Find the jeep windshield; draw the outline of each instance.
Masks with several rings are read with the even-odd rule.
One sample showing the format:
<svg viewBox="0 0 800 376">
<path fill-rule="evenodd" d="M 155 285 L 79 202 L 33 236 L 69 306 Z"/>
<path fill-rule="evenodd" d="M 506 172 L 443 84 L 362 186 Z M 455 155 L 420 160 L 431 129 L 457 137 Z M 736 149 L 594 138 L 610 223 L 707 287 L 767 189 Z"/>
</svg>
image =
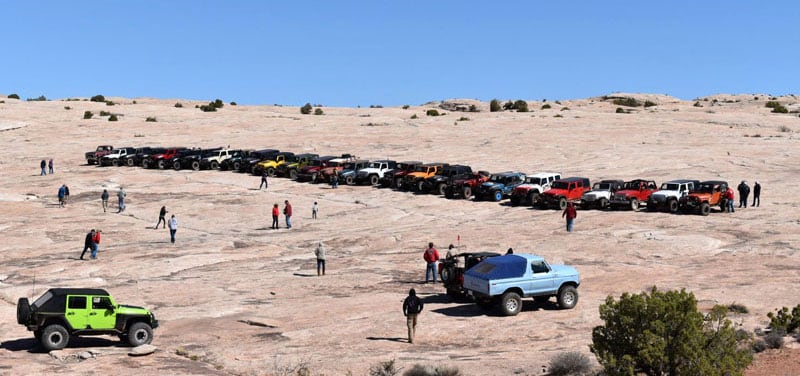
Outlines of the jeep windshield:
<svg viewBox="0 0 800 376">
<path fill-rule="evenodd" d="M 509 180 L 509 178 L 508 176 L 498 175 L 492 175 L 489 180 L 490 182 L 497 183 L 503 183 Z"/>
<path fill-rule="evenodd" d="M 660 190 L 666 190 L 675 191 L 679 190 L 680 184 L 676 183 L 663 183 L 660 188 Z"/>
<path fill-rule="evenodd" d="M 713 192 L 715 187 L 714 186 L 713 184 L 701 184 L 696 191 L 697 192 L 707 193 L 711 193 Z"/>
<path fill-rule="evenodd" d="M 568 189 L 569 185 L 569 183 L 561 181 L 555 181 L 551 186 L 552 189 Z"/>
<path fill-rule="evenodd" d="M 529 177 L 526 179 L 526 183 L 529 184 L 533 184 L 540 185 L 544 182 L 541 181 L 544 179 L 537 177 Z"/>
<path fill-rule="evenodd" d="M 416 166 L 414 170 L 416 172 L 422 172 L 427 173 L 429 168 L 428 166 Z"/>
<path fill-rule="evenodd" d="M 610 191 L 612 187 L 610 183 L 595 183 L 593 187 L 592 186 L 592 190 L 609 191 Z"/>
</svg>

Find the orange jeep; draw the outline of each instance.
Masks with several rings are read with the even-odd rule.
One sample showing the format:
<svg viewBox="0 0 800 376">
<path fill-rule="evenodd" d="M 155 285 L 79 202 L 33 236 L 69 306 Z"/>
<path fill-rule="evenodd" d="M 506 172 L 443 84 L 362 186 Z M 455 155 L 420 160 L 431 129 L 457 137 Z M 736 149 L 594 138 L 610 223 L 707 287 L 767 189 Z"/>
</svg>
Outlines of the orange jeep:
<svg viewBox="0 0 800 376">
<path fill-rule="evenodd" d="M 690 193 L 679 200 L 679 209 L 684 213 L 696 213 L 705 216 L 709 215 L 712 206 L 719 206 L 721 211 L 724 209 L 723 196 L 728 187 L 728 183 L 724 181 L 704 181 L 699 184 L 695 190 L 690 191 Z"/>
<path fill-rule="evenodd" d="M 435 176 L 440 169 L 449 164 L 446 163 L 428 163 L 417 166 L 413 172 L 407 174 L 403 179 L 402 185 L 397 188 L 405 190 L 414 190 L 418 188 L 418 183 L 428 178 Z"/>
</svg>

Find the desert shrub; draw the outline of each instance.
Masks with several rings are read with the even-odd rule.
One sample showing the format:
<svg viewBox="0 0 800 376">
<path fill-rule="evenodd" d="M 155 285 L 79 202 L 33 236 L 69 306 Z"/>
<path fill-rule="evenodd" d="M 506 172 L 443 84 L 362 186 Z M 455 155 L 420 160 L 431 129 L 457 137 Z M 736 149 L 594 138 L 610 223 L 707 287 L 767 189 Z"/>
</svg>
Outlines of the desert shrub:
<svg viewBox="0 0 800 376">
<path fill-rule="evenodd" d="M 514 109 L 518 112 L 527 112 L 529 111 L 527 102 L 523 100 L 518 100 L 514 102 Z"/>
<path fill-rule="evenodd" d="M 513 102 L 510 100 L 509 100 L 504 104 L 503 105 L 503 110 L 510 110 L 514 108 L 514 102 Z"/>
<path fill-rule="evenodd" d="M 649 100 L 647 100 L 644 102 L 644 106 L 645 108 L 649 107 L 656 106 L 658 105 L 656 103 Z"/>
<path fill-rule="evenodd" d="M 300 110 L 301 114 L 307 115 L 311 113 L 312 107 L 310 103 L 307 103 L 301 107 Z"/>
<path fill-rule="evenodd" d="M 224 104 L 222 100 L 220 99 L 214 99 L 216 100 L 212 103 L 209 104 L 212 105 L 217 108 L 220 109 L 224 107 Z"/>
<path fill-rule="evenodd" d="M 785 107 L 781 105 L 778 106 L 774 108 L 773 108 L 771 112 L 774 113 L 788 113 L 788 109 Z"/>
<path fill-rule="evenodd" d="M 383 106 L 381 105 L 370 105 L 370 108 L 383 108 Z"/>
<path fill-rule="evenodd" d="M 418 118 L 417 114 L 413 114 L 410 118 L 411 119 L 418 119 Z"/>
<path fill-rule="evenodd" d="M 14 93 L 13 94 L 9 94 L 7 97 L 7 98 L 12 99 L 20 99 L 19 95 Z"/>
<path fill-rule="evenodd" d="M 116 114 L 111 114 L 108 120 L 111 121 L 118 121 L 118 118 Z"/>
<path fill-rule="evenodd" d="M 695 107 L 703 107 L 701 103 L 698 101 L 697 101 L 692 105 Z"/>
<path fill-rule="evenodd" d="M 470 121 L 470 118 L 466 117 L 461 117 L 457 120 L 460 121 Z"/>
<path fill-rule="evenodd" d="M 764 351 L 768 349 L 769 348 L 765 341 L 763 339 L 759 339 L 755 341 L 754 341 L 751 347 L 751 350 L 755 353 L 759 353 Z"/>
<path fill-rule="evenodd" d="M 64 106 L 64 109 L 67 110 L 71 110 L 71 107 L 69 106 Z"/>
<path fill-rule="evenodd" d="M 616 107 L 615 113 L 626 113 L 626 111 L 620 107 L 618 107 L 617 109 Z"/>
<path fill-rule="evenodd" d="M 607 375 L 629 375 L 641 373 L 652 375 L 674 374 L 715 375 L 740 374 L 752 360 L 752 356 L 748 350 L 741 348 L 736 340 L 733 324 L 727 319 L 725 307 L 715 307 L 707 316 L 697 311 L 697 301 L 693 294 L 684 290 L 660 292 L 654 286 L 650 291 L 635 295 L 625 293 L 617 300 L 610 296 L 599 308 L 600 317 L 604 324 L 593 328 L 591 349 Z"/>
<path fill-rule="evenodd" d="M 764 341 L 768 348 L 773 349 L 781 349 L 784 345 L 784 338 L 785 332 L 778 330 L 774 330 L 768 334 L 764 337 Z"/>
<path fill-rule="evenodd" d="M 371 366 L 369 370 L 369 376 L 394 376 L 398 374 L 399 370 L 396 366 L 394 359 L 388 361 L 380 362 Z"/>
<path fill-rule="evenodd" d="M 182 108 L 183 106 L 183 104 L 179 102 L 176 102 L 174 106 L 176 108 Z"/>
<path fill-rule="evenodd" d="M 457 367 L 443 366 L 442 365 L 436 366 L 415 364 L 412 368 L 407 371 L 403 373 L 403 376 L 461 376 L 462 374 L 460 370 Z"/>
<path fill-rule="evenodd" d="M 627 98 L 620 98 L 614 99 L 612 103 L 619 106 L 636 107 L 642 106 L 642 103 L 633 98 L 629 97 L 625 97 Z"/>
<path fill-rule="evenodd" d="M 557 99 L 554 103 L 558 104 L 559 105 L 563 104 L 558 100 Z"/>
<path fill-rule="evenodd" d="M 775 108 L 781 106 L 781 105 L 778 101 L 770 100 L 765 103 L 765 107 L 770 108 Z"/>
<path fill-rule="evenodd" d="M 110 112 L 106 111 L 100 111 L 100 116 L 110 116 L 111 114 Z"/>
<path fill-rule="evenodd" d="M 90 99 L 90 101 L 95 102 L 106 102 L 106 100 L 103 95 L 98 95 L 100 94 L 93 96 Z"/>
<path fill-rule="evenodd" d="M 794 339 L 798 342 L 800 342 L 800 332 L 799 332 L 795 334 Z"/>
<path fill-rule="evenodd" d="M 547 109 L 551 109 L 553 107 L 549 104 L 545 104 L 541 106 L 542 111 L 543 110 Z"/>
<path fill-rule="evenodd" d="M 578 352 L 562 352 L 551 359 L 547 370 L 549 375 L 555 376 L 578 375 L 585 375 L 590 373 L 592 369 L 592 365 L 588 356 Z"/>
<path fill-rule="evenodd" d="M 148 122 L 157 122 L 157 118 L 155 117 L 147 117 L 145 121 Z"/>
<path fill-rule="evenodd" d="M 779 129 L 779 131 L 784 133 L 791 132 L 791 129 L 789 127 L 785 126 L 780 126 Z"/>
<path fill-rule="evenodd" d="M 107 106 L 114 106 L 116 103 L 112 101 L 109 100 L 105 102 Z"/>
<path fill-rule="evenodd" d="M 314 115 L 324 115 L 324 113 L 322 109 L 320 108 L 316 108 L 314 112 Z"/>
<path fill-rule="evenodd" d="M 501 111 L 502 108 L 498 100 L 496 99 L 492 99 L 490 102 L 490 112 L 497 112 Z"/>
<path fill-rule="evenodd" d="M 43 95 L 38 96 L 40 97 L 34 98 L 27 98 L 26 101 L 47 101 L 47 98 Z"/>
<path fill-rule="evenodd" d="M 137 102 L 138 101 L 134 100 L 133 99 L 132 104 L 137 104 Z"/>
<path fill-rule="evenodd" d="M 468 112 L 480 112 L 475 104 L 471 104 L 468 109 Z"/>
<path fill-rule="evenodd" d="M 750 333 L 746 330 L 742 329 L 737 329 L 734 334 L 735 337 L 737 341 L 741 342 L 750 340 L 752 337 Z"/>
<path fill-rule="evenodd" d="M 738 313 L 742 314 L 746 314 L 749 313 L 749 309 L 745 306 L 741 304 L 736 303 L 732 303 L 728 305 L 727 304 L 726 309 L 730 312 Z"/>
<path fill-rule="evenodd" d="M 238 105 L 237 102 L 233 101 L 231 102 L 230 103 L 231 106 L 236 106 Z"/>
<path fill-rule="evenodd" d="M 776 309 L 775 313 L 771 312 L 766 315 L 770 320 L 770 327 L 775 331 L 781 331 L 785 333 L 794 333 L 800 326 L 800 304 L 799 304 L 793 308 L 791 313 L 787 307 L 783 307 L 779 310 Z"/>
<path fill-rule="evenodd" d="M 85 111 L 84 114 L 83 119 L 91 119 L 93 116 L 94 115 L 93 112 L 89 111 Z"/>
<path fill-rule="evenodd" d="M 404 105 L 403 104 L 402 109 L 407 109 L 411 106 L 407 105 Z"/>
<path fill-rule="evenodd" d="M 571 109 L 568 107 L 563 107 L 559 110 L 562 111 L 568 111 Z"/>
<path fill-rule="evenodd" d="M 552 117 L 556 118 L 563 118 L 563 115 L 559 114 L 557 114 Z"/>
<path fill-rule="evenodd" d="M 429 109 L 426 111 L 426 115 L 429 116 L 440 116 L 440 113 L 435 109 Z"/>
</svg>

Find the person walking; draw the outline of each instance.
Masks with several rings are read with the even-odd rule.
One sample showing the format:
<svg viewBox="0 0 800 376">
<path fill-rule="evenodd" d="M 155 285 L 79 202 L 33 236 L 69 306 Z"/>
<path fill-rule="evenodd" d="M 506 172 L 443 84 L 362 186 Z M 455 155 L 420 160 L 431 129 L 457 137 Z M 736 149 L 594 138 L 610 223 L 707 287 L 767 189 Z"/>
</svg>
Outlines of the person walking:
<svg viewBox="0 0 800 376">
<path fill-rule="evenodd" d="M 167 211 L 165 206 L 162 206 L 159 213 L 159 219 L 157 224 L 155 227 L 156 230 L 158 227 L 162 222 L 163 220 L 164 226 L 163 228 L 166 228 L 167 221 L 165 218 L 166 213 L 167 215 Z"/>
<path fill-rule="evenodd" d="M 126 194 L 122 186 L 120 186 L 118 193 L 118 213 L 124 212 L 125 208 L 125 202 Z"/>
<path fill-rule="evenodd" d="M 326 251 L 325 247 L 322 242 L 319 242 L 317 247 L 315 251 L 315 254 L 317 262 L 317 276 L 325 275 Z"/>
<path fill-rule="evenodd" d="M 97 230 L 96 230 L 92 239 L 92 246 L 91 259 L 95 259 L 97 258 L 97 254 L 99 250 L 99 246 L 101 238 L 101 232 L 103 232 L 99 229 Z"/>
<path fill-rule="evenodd" d="M 95 233 L 95 229 L 91 229 L 91 231 L 86 235 L 84 244 L 84 248 L 80 256 L 80 260 L 84 260 L 84 256 L 87 251 L 89 251 L 93 250 L 93 241 Z"/>
<path fill-rule="evenodd" d="M 312 219 L 316 219 L 317 218 L 318 208 L 318 203 L 316 202 L 314 202 L 312 206 Z"/>
<path fill-rule="evenodd" d="M 175 238 L 176 232 L 178 228 L 178 224 L 177 219 L 176 219 L 174 214 L 173 214 L 168 222 L 169 229 L 170 233 L 171 243 L 175 244 Z"/>
<path fill-rule="evenodd" d="M 436 270 L 437 262 L 440 258 L 438 251 L 434 246 L 433 242 L 429 242 L 428 247 L 423 254 L 423 258 L 426 262 L 426 273 L 425 277 L 426 279 L 426 283 L 428 283 L 430 279 L 429 275 L 433 275 L 432 276 L 433 283 L 436 283 Z"/>
<path fill-rule="evenodd" d="M 261 180 L 259 188 L 260 191 L 262 186 L 266 189 L 264 190 L 268 189 L 267 173 L 266 171 L 262 171 Z"/>
<path fill-rule="evenodd" d="M 44 160 L 41 160 L 40 165 L 41 171 L 40 176 L 45 176 L 47 175 L 46 168 L 46 160 L 42 159 Z"/>
<path fill-rule="evenodd" d="M 725 212 L 731 213 L 735 212 L 734 207 L 734 202 L 735 196 L 732 187 L 728 186 L 728 187 L 725 193 L 724 192 L 724 197 L 726 201 L 725 204 Z"/>
<path fill-rule="evenodd" d="M 752 207 L 756 207 L 760 206 L 760 200 L 761 186 L 759 182 L 755 180 L 753 188 L 753 200 Z"/>
<path fill-rule="evenodd" d="M 331 181 L 332 187 L 333 189 L 337 189 L 339 184 L 339 179 L 338 174 L 334 171 L 332 178 L 331 176 Z"/>
<path fill-rule="evenodd" d="M 572 232 L 575 218 L 577 217 L 577 212 L 575 206 L 570 201 L 562 213 L 562 218 L 566 218 L 566 228 L 567 232 Z"/>
<path fill-rule="evenodd" d="M 408 337 L 408 341 L 413 344 L 418 315 L 423 311 L 424 303 L 416 295 L 415 289 L 411 288 L 408 295 L 404 300 L 403 305 L 403 312 L 407 319 Z"/>
<path fill-rule="evenodd" d="M 279 229 L 279 223 L 278 225 L 280 212 L 279 209 L 279 204 L 275 203 L 272 209 L 272 219 L 273 219 L 271 228 L 274 229 Z"/>
<path fill-rule="evenodd" d="M 287 228 L 290 229 L 292 228 L 291 221 L 292 211 L 292 207 L 288 200 L 285 200 L 285 206 L 283 212 L 285 216 L 285 220 Z"/>
<path fill-rule="evenodd" d="M 53 159 L 51 158 L 48 163 L 49 171 L 50 174 L 54 174 L 54 168 Z"/>
<path fill-rule="evenodd" d="M 101 200 L 104 213 L 107 211 L 109 195 L 107 189 L 104 189 L 101 195 Z"/>
<path fill-rule="evenodd" d="M 68 203 L 70 195 L 70 191 L 68 186 L 65 183 L 64 188 L 64 205 L 66 205 Z"/>
<path fill-rule="evenodd" d="M 64 207 L 65 205 L 65 187 L 66 187 L 63 183 L 62 185 L 58 191 L 58 198 L 60 207 Z"/>
<path fill-rule="evenodd" d="M 741 207 L 747 208 L 747 200 L 750 192 L 750 188 L 747 184 L 745 180 L 742 180 L 740 184 L 738 185 L 737 189 L 739 193 L 739 208 L 743 208 Z"/>
</svg>

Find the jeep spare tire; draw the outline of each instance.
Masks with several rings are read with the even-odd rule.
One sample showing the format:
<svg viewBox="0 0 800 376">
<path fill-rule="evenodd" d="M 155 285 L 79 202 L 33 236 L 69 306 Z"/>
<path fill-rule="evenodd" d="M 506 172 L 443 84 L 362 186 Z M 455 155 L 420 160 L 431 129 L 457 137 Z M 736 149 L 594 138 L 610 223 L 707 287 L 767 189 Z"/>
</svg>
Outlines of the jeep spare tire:
<svg viewBox="0 0 800 376">
<path fill-rule="evenodd" d="M 517 293 L 511 292 L 507 292 L 502 296 L 501 303 L 501 310 L 504 316 L 512 316 L 517 315 L 520 311 L 522 307 L 522 301 L 520 297 Z"/>
<path fill-rule="evenodd" d="M 17 318 L 18 324 L 25 324 L 30 316 L 31 310 L 28 298 L 18 298 L 17 311 Z"/>
<path fill-rule="evenodd" d="M 558 304 L 562 309 L 570 309 L 574 307 L 577 303 L 578 299 L 578 294 L 577 290 L 574 286 L 568 285 L 564 286 L 559 290 L 557 298 Z"/>
<path fill-rule="evenodd" d="M 58 324 L 52 324 L 43 329 L 40 342 L 45 349 L 49 351 L 58 350 L 62 349 L 67 346 L 69 339 L 69 334 L 65 328 Z"/>
<path fill-rule="evenodd" d="M 152 332 L 152 328 L 147 324 L 143 322 L 137 322 L 129 327 L 128 334 L 128 342 L 131 346 L 135 347 L 151 343 L 153 335 Z"/>
</svg>

